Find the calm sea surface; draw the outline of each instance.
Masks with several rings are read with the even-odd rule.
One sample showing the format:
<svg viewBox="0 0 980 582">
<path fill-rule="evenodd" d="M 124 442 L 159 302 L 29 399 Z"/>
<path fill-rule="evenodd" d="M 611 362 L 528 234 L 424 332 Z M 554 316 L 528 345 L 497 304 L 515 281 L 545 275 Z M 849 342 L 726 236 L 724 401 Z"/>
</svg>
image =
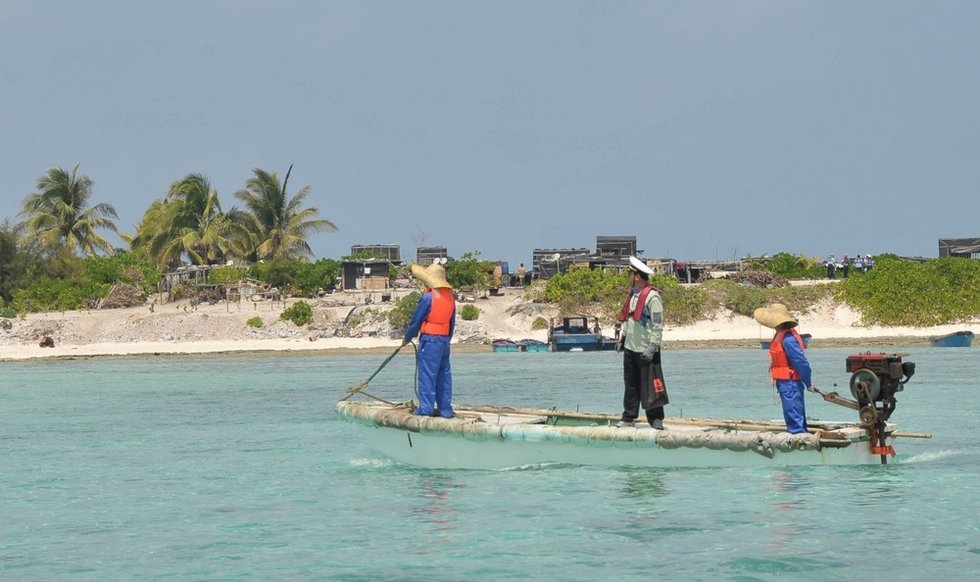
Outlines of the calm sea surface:
<svg viewBox="0 0 980 582">
<path fill-rule="evenodd" d="M 348 386 L 368 378 L 385 356 L 240 356 L 0 363 L 0 579 L 9 580 L 280 580 L 662 579 L 683 580 L 976 580 L 980 574 L 980 448 L 978 437 L 980 349 L 912 349 L 918 372 L 900 395 L 895 419 L 904 430 L 934 432 L 933 440 L 900 439 L 898 463 L 885 466 L 670 470 L 552 466 L 499 471 L 431 471 L 395 464 L 368 450 L 335 415 L 334 404 Z M 455 354 L 456 401 L 618 412 L 621 400 L 621 362 L 617 354 L 512 354 Z M 664 366 L 672 401 L 668 415 L 779 419 L 781 412 L 766 378 L 766 353 L 761 350 L 665 351 Z M 412 398 L 413 359 L 400 355 L 373 380 L 368 391 L 393 401 Z M 847 392 L 846 355 L 861 350 L 810 350 L 817 386 Z M 857 414 L 807 395 L 810 417 L 853 420 Z"/>
</svg>

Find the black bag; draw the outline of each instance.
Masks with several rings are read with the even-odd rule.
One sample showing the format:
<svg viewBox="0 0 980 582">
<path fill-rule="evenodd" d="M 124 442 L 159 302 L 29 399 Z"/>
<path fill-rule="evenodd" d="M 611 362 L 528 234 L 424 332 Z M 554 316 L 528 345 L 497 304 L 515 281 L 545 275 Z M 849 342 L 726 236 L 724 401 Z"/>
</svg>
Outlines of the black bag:
<svg viewBox="0 0 980 582">
<path fill-rule="evenodd" d="M 661 362 L 661 353 L 658 349 L 654 354 L 652 361 L 647 365 L 641 367 L 640 403 L 644 410 L 663 406 L 669 403 L 669 399 L 664 380 Z"/>
</svg>

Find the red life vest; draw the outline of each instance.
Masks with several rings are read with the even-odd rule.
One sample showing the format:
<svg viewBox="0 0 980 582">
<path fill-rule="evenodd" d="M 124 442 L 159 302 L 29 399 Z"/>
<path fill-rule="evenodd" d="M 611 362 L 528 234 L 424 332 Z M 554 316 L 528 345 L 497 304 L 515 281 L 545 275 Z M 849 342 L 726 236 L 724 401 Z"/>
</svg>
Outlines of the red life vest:
<svg viewBox="0 0 980 582">
<path fill-rule="evenodd" d="M 799 380 L 800 377 L 796 370 L 790 366 L 782 342 L 786 334 L 791 334 L 799 344 L 801 349 L 805 349 L 803 341 L 795 328 L 778 330 L 770 343 L 769 353 L 771 358 L 770 373 L 773 380 Z"/>
<path fill-rule="evenodd" d="M 628 295 L 619 315 L 618 321 L 623 322 L 627 320 L 630 316 L 636 321 L 640 321 L 645 304 L 648 296 L 651 291 L 655 291 L 662 296 L 662 291 L 658 288 L 652 285 L 648 284 L 641 291 L 637 300 L 635 309 L 631 315 L 629 310 L 632 294 Z"/>
<path fill-rule="evenodd" d="M 444 336 L 448 336 L 450 332 L 450 323 L 454 314 L 455 303 L 453 295 L 450 289 L 446 288 L 438 289 L 427 289 L 425 293 L 431 293 L 431 304 L 429 312 L 426 318 L 423 322 L 420 328 L 420 332 L 424 334 Z"/>
</svg>

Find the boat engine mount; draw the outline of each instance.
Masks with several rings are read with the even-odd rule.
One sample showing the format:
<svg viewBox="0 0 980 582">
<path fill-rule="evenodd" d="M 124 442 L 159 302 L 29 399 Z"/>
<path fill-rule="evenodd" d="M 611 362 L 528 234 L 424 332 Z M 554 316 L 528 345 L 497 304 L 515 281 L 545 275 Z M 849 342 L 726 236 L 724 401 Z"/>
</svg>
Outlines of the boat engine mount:
<svg viewBox="0 0 980 582">
<path fill-rule="evenodd" d="M 895 394 L 903 390 L 905 385 L 915 372 L 915 363 L 901 361 L 907 353 L 876 353 L 866 352 L 851 355 L 846 358 L 846 371 L 850 373 L 849 388 L 854 400 L 843 397 L 836 392 L 825 392 L 816 390 L 826 401 L 856 410 L 859 416 L 860 424 L 869 431 L 872 453 L 880 455 L 882 464 L 886 464 L 886 455 L 894 455 L 894 449 L 886 443 L 886 423 L 896 406 Z"/>
<path fill-rule="evenodd" d="M 915 364 L 911 362 L 903 362 L 902 358 L 909 354 L 899 353 L 882 353 L 874 354 L 867 352 L 848 356 L 846 360 L 846 371 L 851 373 L 849 384 L 851 395 L 857 400 L 860 422 L 865 426 L 872 426 L 889 418 L 896 405 L 895 394 L 903 390 L 904 386 L 915 372 Z"/>
</svg>

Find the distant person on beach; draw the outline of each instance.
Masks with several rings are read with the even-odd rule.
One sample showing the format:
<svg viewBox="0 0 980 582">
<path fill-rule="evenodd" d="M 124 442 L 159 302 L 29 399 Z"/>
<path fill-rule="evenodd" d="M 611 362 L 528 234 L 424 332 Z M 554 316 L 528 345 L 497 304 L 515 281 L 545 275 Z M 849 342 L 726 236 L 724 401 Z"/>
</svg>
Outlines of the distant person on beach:
<svg viewBox="0 0 980 582">
<path fill-rule="evenodd" d="M 452 288 L 446 279 L 445 269 L 439 264 L 434 263 L 424 268 L 416 263 L 411 266 L 412 275 L 426 287 L 406 331 L 402 345 L 407 344 L 418 335 L 419 339 L 417 354 L 419 404 L 414 414 L 421 416 L 433 416 L 437 414 L 446 419 L 454 416 L 452 405 L 452 380 L 450 356 L 450 343 L 454 333 L 456 311 Z"/>
<path fill-rule="evenodd" d="M 835 279 L 836 259 L 834 255 L 830 255 L 825 261 L 827 279 Z"/>
<path fill-rule="evenodd" d="M 843 277 L 848 279 L 849 270 L 851 261 L 847 255 L 844 255 L 841 262 L 842 268 Z"/>
<path fill-rule="evenodd" d="M 664 407 L 669 401 L 663 378 L 660 349 L 663 330 L 663 300 L 661 291 L 649 283 L 649 276 L 654 273 L 646 264 L 635 257 L 630 257 L 628 278 L 631 288 L 617 320 L 623 325 L 619 344 L 624 355 L 624 410 L 617 427 L 633 427 L 641 405 L 645 411 L 647 421 L 653 429 L 663 430 Z"/>
<path fill-rule="evenodd" d="M 860 254 L 857 254 L 853 262 L 854 267 L 856 272 L 863 273 L 865 265 L 862 258 Z"/>
<path fill-rule="evenodd" d="M 871 270 L 873 265 L 873 260 L 872 255 L 868 254 L 866 254 L 864 261 L 865 270 L 866 272 Z"/>
<path fill-rule="evenodd" d="M 518 274 L 518 285 L 523 286 L 526 272 L 525 268 L 523 263 L 521 263 L 518 269 L 517 276 Z"/>
<path fill-rule="evenodd" d="M 796 328 L 799 322 L 789 312 L 785 304 L 775 303 L 765 307 L 756 309 L 752 317 L 760 324 L 775 330 L 775 334 L 770 343 L 769 353 L 771 361 L 770 374 L 781 401 L 783 416 L 787 427 L 787 431 L 794 434 L 807 432 L 804 396 L 804 390 L 817 391 L 812 383 L 811 368 L 804 351 L 804 343 Z"/>
</svg>

